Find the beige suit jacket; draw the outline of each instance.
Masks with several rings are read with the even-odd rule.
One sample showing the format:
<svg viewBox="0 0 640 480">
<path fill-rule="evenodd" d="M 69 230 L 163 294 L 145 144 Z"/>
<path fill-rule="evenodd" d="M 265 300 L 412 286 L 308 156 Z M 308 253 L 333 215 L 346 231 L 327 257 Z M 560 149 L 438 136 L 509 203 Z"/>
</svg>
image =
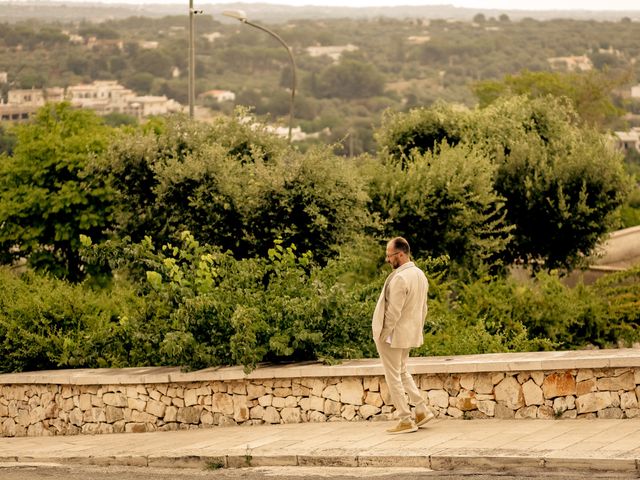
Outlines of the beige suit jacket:
<svg viewBox="0 0 640 480">
<path fill-rule="evenodd" d="M 386 341 L 390 335 L 392 348 L 414 348 L 423 344 L 423 330 L 427 312 L 427 304 L 428 282 L 424 273 L 412 262 L 407 262 L 392 272 L 387 278 L 379 298 L 373 315 L 372 324 L 373 337 L 375 341 Z"/>
</svg>

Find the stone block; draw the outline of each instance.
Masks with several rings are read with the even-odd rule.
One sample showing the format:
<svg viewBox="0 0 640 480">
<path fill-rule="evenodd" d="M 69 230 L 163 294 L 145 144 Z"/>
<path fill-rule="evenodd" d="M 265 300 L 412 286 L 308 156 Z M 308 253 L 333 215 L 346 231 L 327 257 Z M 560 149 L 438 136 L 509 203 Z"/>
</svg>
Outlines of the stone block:
<svg viewBox="0 0 640 480">
<path fill-rule="evenodd" d="M 310 400 L 309 405 L 309 409 L 312 410 L 323 412 L 324 411 L 324 407 L 325 401 L 322 397 L 312 396 L 308 399 Z"/>
<path fill-rule="evenodd" d="M 521 372 L 516 375 L 516 377 L 517 381 L 521 384 L 523 384 L 528 381 L 531 377 L 531 376 L 530 372 Z"/>
<path fill-rule="evenodd" d="M 214 393 L 212 396 L 212 411 L 221 413 L 227 415 L 233 415 L 234 411 L 233 400 L 232 396 L 226 393 Z"/>
<path fill-rule="evenodd" d="M 376 406 L 372 405 L 366 404 L 364 405 L 359 407 L 359 413 L 362 418 L 366 420 L 367 419 L 371 417 L 380 413 L 380 408 Z"/>
<path fill-rule="evenodd" d="M 292 380 L 289 378 L 281 378 L 279 379 L 275 379 L 274 381 L 274 385 L 272 385 L 276 388 L 291 388 L 292 384 Z"/>
<path fill-rule="evenodd" d="M 105 405 L 109 405 L 117 407 L 127 407 L 128 405 L 127 396 L 122 393 L 105 393 L 102 398 Z"/>
<path fill-rule="evenodd" d="M 522 389 L 524 400 L 526 406 L 537 405 L 543 405 L 544 401 L 542 389 L 541 389 L 532 378 L 522 385 Z"/>
<path fill-rule="evenodd" d="M 515 419 L 533 419 L 537 418 L 538 407 L 534 405 L 530 405 L 532 406 L 528 406 L 521 408 L 515 412 Z"/>
<path fill-rule="evenodd" d="M 251 400 L 259 398 L 265 395 L 266 393 L 266 388 L 262 385 L 257 385 L 252 383 L 248 383 L 246 387 L 247 393 L 247 398 Z"/>
<path fill-rule="evenodd" d="M 82 411 L 86 411 L 90 409 L 92 406 L 91 395 L 85 394 L 81 394 L 79 397 L 79 407 Z"/>
<path fill-rule="evenodd" d="M 375 376 L 372 376 L 368 377 L 364 377 L 363 382 L 363 388 L 368 391 L 371 392 L 378 392 L 379 390 L 379 377 Z"/>
<path fill-rule="evenodd" d="M 440 390 L 444 388 L 444 379 L 443 375 L 436 375 L 431 374 L 427 375 L 423 375 L 420 380 L 420 388 L 423 390 Z"/>
<path fill-rule="evenodd" d="M 163 419 L 166 422 L 176 422 L 177 420 L 178 407 L 173 406 L 169 406 L 165 409 L 165 413 Z"/>
<path fill-rule="evenodd" d="M 244 381 L 237 381 L 235 382 L 230 382 L 228 389 L 229 393 L 230 393 L 238 395 L 247 395 L 246 384 Z M 292 380 L 288 379 L 289 387 L 291 381 Z"/>
<path fill-rule="evenodd" d="M 513 419 L 515 415 L 515 414 L 514 410 L 504 405 L 498 404 L 496 404 L 495 408 L 494 417 L 498 419 Z"/>
<path fill-rule="evenodd" d="M 293 396 L 304 397 L 305 397 L 309 396 L 311 392 L 310 388 L 304 386 L 300 384 L 294 382 L 291 389 L 292 393 Z"/>
<path fill-rule="evenodd" d="M 496 402 L 492 400 L 482 400 L 477 402 L 477 407 L 479 411 L 483 413 L 489 417 L 494 417 L 495 413 Z"/>
<path fill-rule="evenodd" d="M 164 417 L 164 413 L 167 407 L 164 403 L 154 400 L 149 400 L 146 405 L 145 412 L 155 416 L 155 417 L 162 418 Z"/>
<path fill-rule="evenodd" d="M 609 407 L 611 408 L 606 408 L 597 412 L 597 417 L 604 419 L 619 419 L 623 418 L 623 413 L 622 409 L 615 407 Z"/>
<path fill-rule="evenodd" d="M 144 411 L 146 408 L 146 401 L 140 399 L 128 398 L 127 401 L 127 407 L 133 410 Z"/>
<path fill-rule="evenodd" d="M 488 373 L 481 373 L 477 375 L 474 384 L 474 389 L 477 394 L 492 394 L 493 390 L 494 384 L 492 380 L 492 374 Z"/>
<path fill-rule="evenodd" d="M 326 399 L 332 400 L 336 402 L 340 402 L 340 395 L 338 390 L 336 386 L 334 385 L 330 385 L 325 388 L 322 393 L 322 397 Z"/>
<path fill-rule="evenodd" d="M 475 392 L 471 391 L 462 391 L 455 399 L 454 406 L 463 412 L 477 409 L 477 401 L 475 397 Z"/>
<path fill-rule="evenodd" d="M 566 405 L 567 405 L 567 409 L 575 409 L 575 400 L 577 398 L 571 395 L 570 395 L 565 397 Z"/>
<path fill-rule="evenodd" d="M 264 414 L 262 419 L 263 419 L 265 423 L 274 424 L 278 424 L 281 422 L 281 418 L 279 412 L 273 407 L 269 406 L 265 408 Z"/>
<path fill-rule="evenodd" d="M 494 386 L 501 382 L 505 377 L 505 374 L 501 372 L 494 372 L 490 374 L 492 383 Z"/>
<path fill-rule="evenodd" d="M 640 409 L 638 408 L 634 408 L 636 409 L 629 409 L 624 411 L 625 417 L 630 419 L 632 418 L 636 418 L 640 417 Z"/>
<path fill-rule="evenodd" d="M 276 397 L 285 398 L 291 395 L 292 395 L 292 388 L 288 387 L 279 387 L 273 389 L 273 395 Z"/>
<path fill-rule="evenodd" d="M 461 410 L 455 407 L 451 406 L 447 408 L 447 415 L 448 415 L 454 418 L 460 418 L 465 414 Z"/>
<path fill-rule="evenodd" d="M 567 410 L 568 408 L 565 397 L 556 397 L 553 402 L 553 411 L 559 414 Z"/>
<path fill-rule="evenodd" d="M 638 408 L 638 401 L 634 390 L 629 392 L 624 392 L 620 397 L 620 407 L 625 410 Z"/>
<path fill-rule="evenodd" d="M 309 413 L 309 421 L 319 423 L 328 421 L 327 420 L 327 419 L 326 415 L 325 415 L 319 411 L 313 411 Z"/>
<path fill-rule="evenodd" d="M 208 411 L 203 411 L 201 414 L 200 420 L 200 424 L 204 426 L 210 426 L 214 425 L 214 418 L 212 413 Z"/>
<path fill-rule="evenodd" d="M 461 386 L 460 385 L 460 376 L 456 375 L 449 375 L 445 380 L 443 389 L 448 392 L 450 396 L 454 397 L 457 396 L 460 391 Z"/>
<path fill-rule="evenodd" d="M 376 392 L 373 392 L 369 391 L 366 395 L 364 402 L 367 406 L 368 405 L 380 408 L 384 403 L 380 394 Z"/>
<path fill-rule="evenodd" d="M 348 421 L 351 421 L 356 415 L 356 411 L 355 406 L 351 404 L 348 404 L 343 406 L 341 412 L 341 416 Z"/>
<path fill-rule="evenodd" d="M 289 408 L 293 408 L 297 406 L 298 406 L 298 398 L 292 395 L 285 398 L 285 407 Z"/>
<path fill-rule="evenodd" d="M 460 385 L 463 389 L 468 390 L 474 390 L 475 381 L 476 377 L 476 374 L 472 373 L 467 373 L 460 375 Z"/>
<path fill-rule="evenodd" d="M 576 395 L 581 396 L 579 395 L 584 395 L 588 393 L 597 391 L 597 386 L 596 381 L 594 378 L 586 380 L 577 383 L 576 388 Z"/>
<path fill-rule="evenodd" d="M 635 380 L 633 372 L 627 372 L 617 377 L 603 377 L 597 379 L 597 389 L 600 391 L 616 391 L 620 390 L 629 391 L 635 389 Z"/>
<path fill-rule="evenodd" d="M 298 401 L 297 406 L 301 407 L 302 412 L 308 412 L 310 409 L 310 405 L 311 401 L 309 397 L 305 397 L 303 398 L 302 398 Z"/>
<path fill-rule="evenodd" d="M 514 377 L 508 376 L 501 381 L 494 389 L 494 394 L 497 402 L 506 406 L 512 410 L 520 409 L 524 404 L 524 398 L 521 386 Z"/>
<path fill-rule="evenodd" d="M 197 395 L 195 389 L 185 389 L 184 392 L 184 406 L 187 407 L 193 406 L 198 404 L 198 400 Z"/>
<path fill-rule="evenodd" d="M 263 419 L 265 411 L 265 408 L 259 405 L 256 406 L 250 409 L 250 418 L 253 419 Z"/>
<path fill-rule="evenodd" d="M 160 401 L 162 394 L 155 388 L 149 388 L 148 391 L 148 395 L 151 399 L 156 401 Z"/>
<path fill-rule="evenodd" d="M 339 402 L 328 399 L 326 399 L 324 404 L 324 408 L 323 412 L 327 415 L 339 415 L 341 412 L 341 405 Z"/>
<path fill-rule="evenodd" d="M 532 372 L 531 373 L 531 378 L 538 386 L 542 386 L 542 384 L 544 380 L 544 372 L 540 371 L 534 371 Z"/>
<path fill-rule="evenodd" d="M 574 395 L 576 394 L 576 380 L 570 372 L 565 372 L 563 373 L 553 373 L 544 379 L 542 387 L 545 399 L 552 399 L 559 396 Z"/>
<path fill-rule="evenodd" d="M 157 422 L 157 418 L 145 412 L 132 411 L 131 414 L 130 421 L 137 423 L 155 424 Z"/>
<path fill-rule="evenodd" d="M 555 413 L 552 407 L 546 406 L 547 405 L 543 405 L 539 407 L 538 406 L 537 417 L 537 418 L 542 419 L 552 419 L 555 417 Z"/>
<path fill-rule="evenodd" d="M 274 408 L 281 409 L 285 407 L 285 399 L 281 397 L 273 397 L 272 401 L 272 405 Z"/>
<path fill-rule="evenodd" d="M 149 431 L 146 424 L 142 423 L 127 423 L 125 426 L 125 432 L 128 433 L 141 433 Z"/>
<path fill-rule="evenodd" d="M 428 393 L 428 399 L 430 405 L 442 408 L 447 408 L 449 405 L 449 395 L 446 391 L 442 390 L 430 390 Z"/>
<path fill-rule="evenodd" d="M 249 410 L 247 402 L 247 397 L 243 395 L 233 395 L 233 404 L 234 408 L 233 417 L 236 422 L 243 422 L 249 419 Z"/>
<path fill-rule="evenodd" d="M 260 406 L 266 407 L 272 405 L 273 396 L 269 394 L 270 395 L 264 395 L 258 398 L 258 402 Z"/>
<path fill-rule="evenodd" d="M 595 393 L 590 393 L 577 397 L 576 404 L 577 413 L 582 414 L 600 411 L 611 406 L 612 400 L 610 392 L 593 392 Z"/>
<path fill-rule="evenodd" d="M 122 408 L 111 406 L 106 406 L 105 411 L 105 417 L 107 423 L 112 424 L 116 422 L 124 419 L 124 413 Z"/>
<path fill-rule="evenodd" d="M 576 381 L 577 383 L 594 378 L 594 374 L 592 369 L 579 369 L 577 372 L 576 377 Z"/>
<path fill-rule="evenodd" d="M 358 405 L 363 405 L 365 396 L 364 389 L 361 380 L 354 378 L 347 378 L 336 386 L 340 397 L 340 402 L 344 404 Z"/>
<path fill-rule="evenodd" d="M 203 409 L 201 406 L 194 406 L 190 407 L 183 407 L 179 408 L 177 413 L 176 418 L 179 423 L 188 424 L 198 424 L 200 419 L 200 415 Z"/>
</svg>

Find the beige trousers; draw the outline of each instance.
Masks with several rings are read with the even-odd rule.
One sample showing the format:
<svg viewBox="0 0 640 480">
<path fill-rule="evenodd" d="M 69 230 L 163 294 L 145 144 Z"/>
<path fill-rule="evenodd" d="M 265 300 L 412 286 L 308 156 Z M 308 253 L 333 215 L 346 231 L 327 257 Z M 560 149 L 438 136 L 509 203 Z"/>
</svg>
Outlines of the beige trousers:
<svg viewBox="0 0 640 480">
<path fill-rule="evenodd" d="M 402 420 L 411 418 L 411 410 L 406 396 L 407 394 L 411 403 L 425 409 L 424 400 L 412 377 L 407 370 L 407 362 L 410 350 L 409 348 L 393 348 L 386 342 L 379 340 L 375 343 L 384 368 L 386 382 L 395 408 L 398 413 L 399 418 Z"/>
</svg>

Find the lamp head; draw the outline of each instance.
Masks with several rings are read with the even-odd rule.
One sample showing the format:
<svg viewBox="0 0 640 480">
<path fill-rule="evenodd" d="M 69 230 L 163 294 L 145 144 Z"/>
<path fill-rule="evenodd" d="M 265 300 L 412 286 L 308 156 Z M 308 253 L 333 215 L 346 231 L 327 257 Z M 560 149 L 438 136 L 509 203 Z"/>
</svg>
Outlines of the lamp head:
<svg viewBox="0 0 640 480">
<path fill-rule="evenodd" d="M 225 10 L 224 12 L 223 10 L 223 15 L 228 17 L 233 18 L 242 22 L 246 22 L 247 21 L 247 17 L 246 13 L 242 10 Z"/>
</svg>

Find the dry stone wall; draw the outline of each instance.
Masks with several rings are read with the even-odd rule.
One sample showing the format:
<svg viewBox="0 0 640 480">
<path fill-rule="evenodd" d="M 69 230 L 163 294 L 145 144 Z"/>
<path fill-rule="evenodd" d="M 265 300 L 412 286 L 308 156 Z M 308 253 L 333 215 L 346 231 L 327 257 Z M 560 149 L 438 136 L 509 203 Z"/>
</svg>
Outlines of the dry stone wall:
<svg viewBox="0 0 640 480">
<path fill-rule="evenodd" d="M 0 386 L 0 434 L 5 437 L 138 432 L 203 428 L 221 425 L 245 425 L 335 421 L 388 420 L 394 417 L 387 385 L 382 376 L 351 376 L 345 377 L 290 378 L 127 385 L 88 385 L 16 384 Z M 482 419 L 487 418 L 545 419 L 558 418 L 640 418 L 638 403 L 640 396 L 640 368 L 576 369 L 575 370 L 413 375 L 426 400 L 438 417 Z"/>
</svg>

